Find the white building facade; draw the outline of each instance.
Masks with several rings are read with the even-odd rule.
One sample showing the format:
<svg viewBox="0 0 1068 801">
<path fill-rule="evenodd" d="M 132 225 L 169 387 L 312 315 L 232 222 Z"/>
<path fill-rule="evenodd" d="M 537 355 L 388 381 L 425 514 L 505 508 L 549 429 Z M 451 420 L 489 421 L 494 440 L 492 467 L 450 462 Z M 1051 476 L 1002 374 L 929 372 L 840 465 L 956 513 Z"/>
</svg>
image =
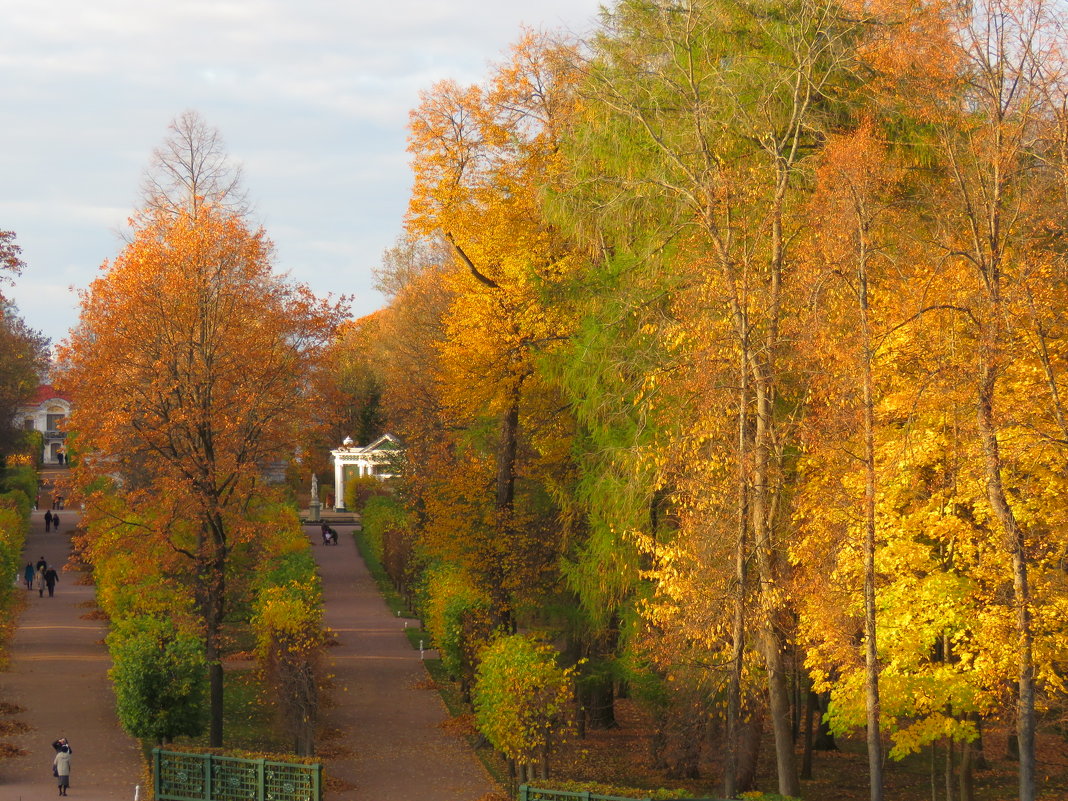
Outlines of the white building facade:
<svg viewBox="0 0 1068 801">
<path fill-rule="evenodd" d="M 64 463 L 66 452 L 65 444 L 66 432 L 62 430 L 63 421 L 69 416 L 71 409 L 70 399 L 50 385 L 41 385 L 30 402 L 19 407 L 16 417 L 19 427 L 25 430 L 35 430 L 41 432 L 44 440 L 42 458 L 44 464 L 52 465 Z"/>
<path fill-rule="evenodd" d="M 331 451 L 334 463 L 335 483 L 335 511 L 345 511 L 345 485 L 347 478 L 359 478 L 372 475 L 382 480 L 394 477 L 393 470 L 402 448 L 400 441 L 395 436 L 386 433 L 367 446 L 356 446 L 352 439 L 347 437 L 339 449 Z"/>
</svg>

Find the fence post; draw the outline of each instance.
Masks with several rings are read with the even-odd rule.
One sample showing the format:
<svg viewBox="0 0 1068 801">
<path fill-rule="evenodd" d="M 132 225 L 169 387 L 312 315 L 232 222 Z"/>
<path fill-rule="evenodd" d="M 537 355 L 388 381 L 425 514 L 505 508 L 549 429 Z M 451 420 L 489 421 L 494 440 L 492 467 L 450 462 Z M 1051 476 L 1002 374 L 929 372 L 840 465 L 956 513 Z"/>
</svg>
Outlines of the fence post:
<svg viewBox="0 0 1068 801">
<path fill-rule="evenodd" d="M 265 801 L 266 794 L 265 789 L 265 759 L 263 758 L 255 759 L 257 776 L 256 780 L 257 786 L 257 801 Z"/>
<path fill-rule="evenodd" d="M 590 801 L 590 793 L 587 789 L 581 792 L 581 801 Z"/>
<path fill-rule="evenodd" d="M 212 770 L 213 754 L 203 755 L 204 777 L 204 801 L 212 801 L 213 792 L 212 789 Z"/>
<path fill-rule="evenodd" d="M 528 801 L 528 785 L 522 783 L 519 788 L 519 801 Z"/>
<path fill-rule="evenodd" d="M 312 772 L 313 784 L 313 798 L 317 801 L 322 801 L 323 784 L 322 779 L 323 767 L 322 763 L 316 763 Z"/>
<path fill-rule="evenodd" d="M 157 747 L 152 749 L 153 794 L 153 798 L 159 799 L 161 794 L 160 777 L 160 749 Z"/>
</svg>

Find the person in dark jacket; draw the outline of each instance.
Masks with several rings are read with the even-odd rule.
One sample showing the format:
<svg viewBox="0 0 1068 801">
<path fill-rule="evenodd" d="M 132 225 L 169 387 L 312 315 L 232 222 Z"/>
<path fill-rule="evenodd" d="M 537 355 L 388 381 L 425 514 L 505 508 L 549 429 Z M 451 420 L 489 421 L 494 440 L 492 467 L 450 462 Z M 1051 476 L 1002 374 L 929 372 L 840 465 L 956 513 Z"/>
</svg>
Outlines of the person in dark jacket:
<svg viewBox="0 0 1068 801">
<path fill-rule="evenodd" d="M 58 573 L 51 565 L 45 572 L 43 578 L 48 590 L 49 597 L 54 597 L 54 591 L 56 583 L 58 583 Z"/>
</svg>

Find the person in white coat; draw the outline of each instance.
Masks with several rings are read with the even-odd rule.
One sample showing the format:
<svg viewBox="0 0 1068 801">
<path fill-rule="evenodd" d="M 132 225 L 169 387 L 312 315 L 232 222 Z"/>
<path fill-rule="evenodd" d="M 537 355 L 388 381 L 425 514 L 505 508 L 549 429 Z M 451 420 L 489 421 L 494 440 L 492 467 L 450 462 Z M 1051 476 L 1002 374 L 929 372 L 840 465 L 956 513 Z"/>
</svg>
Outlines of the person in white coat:
<svg viewBox="0 0 1068 801">
<path fill-rule="evenodd" d="M 66 796 L 69 783 L 71 755 L 71 751 L 68 745 L 63 744 L 56 753 L 53 764 L 53 773 L 57 780 L 59 792 L 59 796 Z"/>
</svg>

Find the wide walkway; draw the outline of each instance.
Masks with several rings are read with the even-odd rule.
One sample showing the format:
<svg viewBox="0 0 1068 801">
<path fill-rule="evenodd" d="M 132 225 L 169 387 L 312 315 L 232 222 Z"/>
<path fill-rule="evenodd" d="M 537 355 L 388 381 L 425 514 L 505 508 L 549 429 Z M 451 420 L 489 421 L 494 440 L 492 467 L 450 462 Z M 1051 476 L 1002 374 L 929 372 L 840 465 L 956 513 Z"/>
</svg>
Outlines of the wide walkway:
<svg viewBox="0 0 1068 801">
<path fill-rule="evenodd" d="M 340 534 L 338 546 L 322 546 L 319 527 L 307 527 L 323 580 L 326 625 L 333 631 L 339 644 L 328 649 L 329 669 L 334 677 L 334 707 L 325 711 L 326 727 L 342 730 L 340 741 L 324 743 L 328 752 L 337 749 L 337 757 L 326 760 L 326 772 L 341 779 L 347 788 L 327 793 L 327 801 L 474 801 L 497 789 L 464 740 L 440 728 L 448 716 L 437 692 L 416 686 L 427 679 L 418 652 L 412 649 L 403 631 L 403 622 L 391 615 L 356 549 L 348 526 L 336 526 Z"/>
<path fill-rule="evenodd" d="M 23 712 L 2 718 L 24 727 L 17 733 L 5 733 L 1 739 L 26 751 L 26 756 L 0 761 L 0 800 L 5 801 L 30 801 L 59 795 L 51 773 L 52 741 L 66 735 L 73 749 L 69 796 L 84 801 L 131 801 L 141 776 L 137 742 L 123 733 L 116 723 L 113 696 L 106 674 L 111 662 L 103 641 L 107 629 L 102 621 L 89 619 L 94 596 L 93 587 L 77 583 L 80 574 L 61 570 L 54 597 L 39 597 L 37 590 L 26 592 L 26 606 L 8 650 L 10 660 L 7 670 L 0 674 L 0 701 L 19 705 Z M 78 518 L 76 511 L 62 510 L 60 532 L 44 533 L 44 510 L 35 512 L 22 563 L 37 561 L 42 555 L 51 565 L 65 565 L 70 551 L 70 533 Z"/>
<path fill-rule="evenodd" d="M 318 528 L 307 528 L 322 573 L 327 625 L 334 631 L 338 644 L 327 651 L 334 704 L 325 711 L 325 727 L 341 734 L 323 742 L 327 774 L 340 780 L 329 785 L 325 801 L 474 801 L 497 789 L 463 740 L 445 732 L 440 725 L 448 716 L 437 693 L 419 686 L 427 677 L 419 658 L 403 634 L 403 622 L 390 615 L 356 549 L 348 526 L 339 526 L 340 545 L 322 546 Z M 0 702 L 17 704 L 23 712 L 0 716 L 0 723 L 17 723 L 19 730 L 0 734 L 0 740 L 26 751 L 23 757 L 0 759 L 0 801 L 29 801 L 58 795 L 51 773 L 52 740 L 66 735 L 73 747 L 70 797 L 86 801 L 132 801 L 135 786 L 142 781 L 138 744 L 122 732 L 116 722 L 113 695 L 106 674 L 111 662 L 103 642 L 105 623 L 91 618 L 93 587 L 77 583 L 80 573 L 61 571 L 55 598 L 39 597 L 36 590 L 26 592 L 26 605 L 9 648 L 9 666 L 0 675 Z M 23 563 L 43 557 L 51 564 L 64 565 L 69 555 L 71 530 L 77 522 L 77 512 L 63 509 L 61 531 L 44 533 L 43 511 L 34 512 Z"/>
</svg>

